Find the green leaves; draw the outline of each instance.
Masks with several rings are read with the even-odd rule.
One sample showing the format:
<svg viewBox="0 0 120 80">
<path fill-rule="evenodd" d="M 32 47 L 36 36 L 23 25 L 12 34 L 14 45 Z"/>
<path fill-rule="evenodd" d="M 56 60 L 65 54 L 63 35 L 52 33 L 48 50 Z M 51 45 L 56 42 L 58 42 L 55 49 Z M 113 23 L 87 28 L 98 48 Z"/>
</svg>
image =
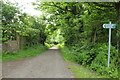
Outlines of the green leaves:
<svg viewBox="0 0 120 80">
<path fill-rule="evenodd" d="M 10 40 L 16 40 L 16 36 L 22 36 L 26 37 L 26 39 L 28 42 L 26 44 L 30 45 L 38 43 L 40 43 L 44 44 L 46 36 L 44 32 L 45 28 L 46 25 L 44 20 L 41 19 L 43 18 L 31 16 L 26 13 L 21 12 L 20 9 L 17 8 L 17 6 L 12 4 L 13 3 L 6 2 L 0 2 L 1 3 L 2 3 L 2 28 L 3 26 L 2 31 L 3 34 L 2 39 L 4 42 Z"/>
<path fill-rule="evenodd" d="M 95 70 L 93 71 L 99 72 L 97 73 L 103 76 L 106 76 L 108 78 L 118 78 L 118 72 L 117 68 L 119 67 L 118 64 L 118 53 L 115 48 L 116 47 L 111 46 L 111 52 L 110 65 L 109 69 L 107 66 L 108 56 L 108 49 L 107 44 L 103 44 L 103 43 L 101 44 L 97 44 L 91 48 L 92 47 L 88 46 L 90 48 L 85 47 L 88 49 L 82 49 L 74 45 L 74 46 L 67 48 L 69 47 L 62 47 L 61 50 L 63 57 L 64 55 L 65 60 L 68 60 L 77 62 L 77 63 L 85 66 L 89 68 L 90 69 Z"/>
</svg>

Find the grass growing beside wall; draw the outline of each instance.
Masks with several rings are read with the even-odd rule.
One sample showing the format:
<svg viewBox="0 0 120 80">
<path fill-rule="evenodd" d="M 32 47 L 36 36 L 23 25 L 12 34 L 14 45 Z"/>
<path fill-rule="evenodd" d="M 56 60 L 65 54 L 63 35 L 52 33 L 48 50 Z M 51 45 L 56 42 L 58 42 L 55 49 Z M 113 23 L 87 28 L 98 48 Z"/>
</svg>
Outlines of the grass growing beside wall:
<svg viewBox="0 0 120 80">
<path fill-rule="evenodd" d="M 3 62 L 13 60 L 15 60 L 28 57 L 36 56 L 40 54 L 46 50 L 48 48 L 40 44 L 39 45 L 35 45 L 26 49 L 20 50 L 18 51 L 20 52 L 3 52 L 2 55 L 2 60 Z"/>
</svg>

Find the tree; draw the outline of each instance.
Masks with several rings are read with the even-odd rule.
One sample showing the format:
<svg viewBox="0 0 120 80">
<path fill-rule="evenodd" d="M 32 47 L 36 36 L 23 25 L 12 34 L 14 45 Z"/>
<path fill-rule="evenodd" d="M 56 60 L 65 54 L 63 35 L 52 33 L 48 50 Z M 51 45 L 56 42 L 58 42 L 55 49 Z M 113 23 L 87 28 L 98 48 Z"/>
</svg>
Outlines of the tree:
<svg viewBox="0 0 120 80">
<path fill-rule="evenodd" d="M 2 25 L 3 37 L 2 35 L 3 39 L 2 37 L 3 42 L 5 42 L 9 40 L 16 40 L 16 37 L 17 35 L 26 37 L 27 43 L 24 43 L 24 44 L 29 46 L 40 43 L 43 44 L 44 44 L 45 40 L 46 40 L 46 36 L 44 32 L 46 24 L 45 23 L 40 17 L 35 17 L 31 16 L 26 13 L 22 13 L 18 7 L 17 9 L 17 6 L 9 2 L 1 2 L 0 3 L 2 3 Z"/>
<path fill-rule="evenodd" d="M 57 25 L 53 27 L 55 28 L 56 27 L 61 30 L 66 41 L 66 45 L 71 45 L 77 43 L 81 44 L 81 39 L 86 41 L 82 41 L 85 43 L 87 42 L 90 43 L 102 43 L 107 42 L 107 30 L 102 28 L 102 24 L 106 23 L 110 23 L 108 22 L 111 21 L 114 23 L 117 23 L 117 10 L 115 5 L 119 3 L 94 3 L 96 2 L 90 3 L 72 2 L 73 3 L 65 2 L 44 2 L 39 4 L 39 2 L 37 2 L 38 7 L 36 8 L 45 11 L 47 15 L 48 14 L 51 15 L 49 19 L 47 19 L 48 21 L 53 23 Z M 112 43 L 115 47 L 116 45 L 116 31 L 117 31 L 116 29 L 112 31 L 115 36 L 113 37 L 113 41 Z"/>
<path fill-rule="evenodd" d="M 17 17 L 16 19 L 17 14 L 21 14 L 20 13 L 17 7 L 11 5 L 11 3 L 7 2 L 5 3 L 1 1 L 0 0 L 0 4 L 2 4 L 2 25 L 3 35 L 3 39 L 2 37 L 3 41 L 5 41 L 11 39 L 15 39 L 15 34 L 16 36 L 15 31 L 15 30 L 17 27 L 16 26 L 17 24 L 16 20 L 17 22 Z M 16 24 L 14 24 L 15 22 Z"/>
</svg>

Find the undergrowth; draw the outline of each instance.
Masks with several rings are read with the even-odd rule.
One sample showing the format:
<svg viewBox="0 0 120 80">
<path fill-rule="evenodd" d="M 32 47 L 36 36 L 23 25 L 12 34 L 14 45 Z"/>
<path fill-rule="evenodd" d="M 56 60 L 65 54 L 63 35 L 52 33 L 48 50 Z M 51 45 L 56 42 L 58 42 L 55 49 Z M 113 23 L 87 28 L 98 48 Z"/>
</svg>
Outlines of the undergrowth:
<svg viewBox="0 0 120 80">
<path fill-rule="evenodd" d="M 107 62 L 108 52 L 107 54 L 108 49 L 107 44 L 101 43 L 103 44 L 92 45 L 87 47 L 83 47 L 81 48 L 78 46 L 74 46 L 68 47 L 64 46 L 60 47 L 61 52 L 65 60 L 69 60 L 75 62 L 88 68 L 91 70 L 92 70 L 98 73 L 98 74 L 106 76 L 106 78 L 118 78 L 118 67 L 119 69 L 118 62 L 118 51 L 114 48 L 116 47 L 111 46 L 111 52 L 110 63 L 110 67 L 107 67 Z"/>
</svg>

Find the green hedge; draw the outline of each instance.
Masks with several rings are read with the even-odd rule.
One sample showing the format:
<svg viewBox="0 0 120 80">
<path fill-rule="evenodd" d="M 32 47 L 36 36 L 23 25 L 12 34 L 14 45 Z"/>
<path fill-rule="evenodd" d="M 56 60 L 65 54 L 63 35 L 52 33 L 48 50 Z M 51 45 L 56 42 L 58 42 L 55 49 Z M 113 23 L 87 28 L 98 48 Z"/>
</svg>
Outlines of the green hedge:
<svg viewBox="0 0 120 80">
<path fill-rule="evenodd" d="M 72 46 L 68 48 L 69 47 L 65 47 L 61 48 L 61 51 L 63 55 L 65 60 L 70 60 L 76 62 L 89 68 L 97 72 L 102 75 L 105 75 L 106 77 L 117 78 L 118 76 L 118 67 L 119 69 L 118 62 L 118 51 L 114 48 L 116 47 L 111 46 L 111 51 L 110 66 L 108 69 L 107 65 L 108 61 L 107 63 L 108 59 L 108 45 L 104 43 L 99 44 L 93 45 L 92 45 L 81 48 L 78 47 L 80 46 Z"/>
</svg>

